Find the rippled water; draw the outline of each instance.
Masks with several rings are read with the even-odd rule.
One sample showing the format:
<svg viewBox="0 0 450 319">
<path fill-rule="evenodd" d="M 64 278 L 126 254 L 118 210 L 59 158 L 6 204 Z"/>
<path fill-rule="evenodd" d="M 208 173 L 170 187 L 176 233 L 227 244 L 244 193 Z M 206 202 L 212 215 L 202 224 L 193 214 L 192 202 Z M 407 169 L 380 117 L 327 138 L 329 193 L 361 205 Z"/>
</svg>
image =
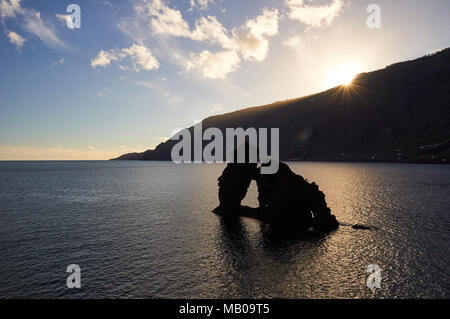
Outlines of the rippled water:
<svg viewBox="0 0 450 319">
<path fill-rule="evenodd" d="M 217 206 L 217 179 L 225 165 L 177 165 L 165 162 L 1 162 L 0 167 L 0 297 L 52 297 L 135 298 L 158 297 L 181 298 L 258 298 L 262 297 L 319 298 L 450 297 L 450 166 L 376 164 L 288 163 L 294 171 L 319 184 L 333 212 L 342 224 L 361 224 L 379 227 L 378 230 L 355 230 L 348 226 L 321 237 L 303 238 L 280 234 L 254 220 L 246 219 L 228 225 L 210 211 Z M 66 266 L 77 263 L 81 268 L 82 288 L 69 290 L 66 286 Z M 373 290 L 366 287 L 366 267 L 374 262 L 381 267 L 381 288 Z M 251 206 L 257 206 L 257 187 L 253 183 L 245 202 Z"/>
</svg>

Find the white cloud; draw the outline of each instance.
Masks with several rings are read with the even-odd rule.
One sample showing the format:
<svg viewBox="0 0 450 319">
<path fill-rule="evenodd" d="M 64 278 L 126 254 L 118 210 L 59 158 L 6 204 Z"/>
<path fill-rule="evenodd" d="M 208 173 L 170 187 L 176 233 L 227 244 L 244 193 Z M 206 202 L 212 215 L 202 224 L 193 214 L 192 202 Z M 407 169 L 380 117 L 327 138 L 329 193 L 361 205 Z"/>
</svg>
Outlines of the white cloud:
<svg viewBox="0 0 450 319">
<path fill-rule="evenodd" d="M 196 21 L 196 25 L 194 30 L 186 34 L 185 36 L 193 40 L 201 42 L 205 41 L 212 43 L 218 43 L 224 47 L 230 46 L 231 40 L 228 35 L 228 32 L 214 16 L 208 16 L 207 18 L 203 17 Z"/>
<path fill-rule="evenodd" d="M 7 18 L 14 18 L 19 15 L 23 18 L 20 22 L 25 30 L 41 39 L 45 44 L 53 48 L 58 47 L 67 47 L 58 37 L 55 32 L 45 23 L 41 17 L 41 13 L 32 9 L 25 9 L 20 6 L 21 0 L 0 0 L 0 16 L 2 21 Z"/>
<path fill-rule="evenodd" d="M 138 72 L 140 67 L 145 70 L 159 69 L 159 63 L 157 59 L 152 55 L 148 48 L 142 45 L 133 44 L 130 48 L 126 48 L 122 49 L 122 52 L 131 57 L 133 65 L 134 71 Z"/>
<path fill-rule="evenodd" d="M 255 19 L 249 20 L 246 22 L 245 26 L 249 29 L 251 33 L 253 33 L 258 36 L 272 36 L 278 34 L 278 10 L 276 9 L 271 11 L 267 9 L 264 9 L 262 14 Z"/>
<path fill-rule="evenodd" d="M 16 45 L 17 49 L 20 51 L 24 44 L 27 40 L 15 32 L 13 31 L 7 31 L 7 37 L 9 38 L 9 42 L 15 45 Z"/>
<path fill-rule="evenodd" d="M 240 59 L 236 51 L 231 50 L 214 53 L 207 50 L 203 50 L 199 55 L 191 54 L 191 60 L 186 65 L 187 71 L 193 68 L 199 69 L 202 73 L 205 78 L 216 79 L 225 79 L 229 73 L 233 72 L 237 69 L 239 65 Z"/>
<path fill-rule="evenodd" d="M 70 25 L 68 23 L 68 20 L 70 24 L 71 19 L 71 15 L 67 14 L 60 14 L 56 13 L 56 17 L 58 20 L 66 25 Z"/>
<path fill-rule="evenodd" d="M 59 64 L 63 64 L 65 63 L 65 59 L 63 58 L 60 59 L 56 61 L 52 64 L 52 67 L 57 65 Z"/>
<path fill-rule="evenodd" d="M 273 36 L 278 33 L 278 10 L 271 11 L 264 8 L 263 14 L 252 20 L 248 20 L 243 28 L 244 32 L 234 32 L 234 44 L 246 60 L 250 60 L 263 61 L 267 55 L 269 48 L 269 42 L 267 37 Z"/>
<path fill-rule="evenodd" d="M 12 18 L 16 17 L 17 14 L 24 14 L 24 10 L 20 5 L 21 0 L 1 0 L 0 5 L 0 16 L 2 20 L 6 18 Z"/>
<path fill-rule="evenodd" d="M 102 97 L 106 96 L 107 95 L 111 92 L 110 91 L 107 87 L 105 87 L 103 88 L 97 92 L 97 96 Z"/>
<path fill-rule="evenodd" d="M 259 44 L 265 42 L 265 37 L 274 35 L 278 33 L 278 9 L 271 10 L 264 9 L 262 14 L 255 19 L 250 19 L 238 30 L 233 30 L 233 36 L 229 36 L 228 32 L 217 19 L 213 16 L 202 17 L 195 22 L 195 28 L 191 31 L 187 22 L 184 20 L 180 11 L 169 7 L 165 3 L 160 0 L 155 0 L 149 3 L 145 1 L 136 7 L 136 11 L 142 13 L 150 18 L 153 31 L 154 34 L 162 34 L 179 37 L 183 37 L 202 42 L 219 43 L 223 48 L 230 49 L 238 49 L 243 46 L 243 51 L 253 51 L 251 47 L 259 47 Z M 249 45 L 249 40 L 254 43 Z M 239 35 L 234 34 L 239 32 Z"/>
<path fill-rule="evenodd" d="M 190 0 L 191 8 L 199 8 L 201 10 L 206 10 L 208 7 L 208 5 L 214 3 L 214 0 Z"/>
<path fill-rule="evenodd" d="M 269 37 L 276 35 L 278 31 L 278 10 L 263 9 L 262 14 L 253 19 L 249 19 L 241 26 L 228 31 L 214 16 L 208 16 L 197 19 L 193 28 L 191 29 L 179 10 L 169 7 L 163 0 L 146 1 L 142 0 L 135 5 L 135 9 L 138 16 L 137 21 L 150 21 L 152 34 L 176 37 L 182 37 L 211 45 L 219 45 L 223 50 L 213 54 L 210 50 L 204 50 L 198 54 L 190 54 L 189 58 L 184 58 L 178 52 L 175 57 L 187 70 L 200 69 L 206 78 L 224 78 L 232 71 L 237 70 L 242 56 L 243 60 L 262 62 L 266 57 L 269 50 Z M 192 5 L 202 5 L 197 0 Z M 206 5 L 212 1 L 201 2 Z"/>
<path fill-rule="evenodd" d="M 100 0 L 100 3 L 104 5 L 106 5 L 112 7 L 113 7 L 112 3 L 107 0 Z"/>
<path fill-rule="evenodd" d="M 289 46 L 294 48 L 298 47 L 298 46 L 301 42 L 301 38 L 298 36 L 294 36 L 283 42 L 284 45 Z"/>
<path fill-rule="evenodd" d="M 343 0 L 331 0 L 331 3 L 327 5 L 314 6 L 313 4 L 315 0 L 287 0 L 286 3 L 290 10 L 288 14 L 289 18 L 299 21 L 311 27 L 320 27 L 326 25 L 330 25 L 333 20 L 338 16 L 340 12 L 343 7 Z"/>
<path fill-rule="evenodd" d="M 24 18 L 25 23 L 24 28 L 29 32 L 40 38 L 45 44 L 52 48 L 59 47 L 67 47 L 58 37 L 55 32 L 48 27 L 41 18 L 40 12 L 36 12 L 28 10 Z"/>
<path fill-rule="evenodd" d="M 124 55 L 117 51 L 112 49 L 113 50 L 107 51 L 101 50 L 95 59 L 91 60 L 91 67 L 94 68 L 98 66 L 105 67 L 109 66 L 111 62 L 112 61 L 116 61 L 123 58 L 125 56 Z"/>
<path fill-rule="evenodd" d="M 147 81 L 135 81 L 134 84 L 146 88 L 148 88 L 157 92 L 162 95 L 168 104 L 172 105 L 176 105 L 182 102 L 182 99 L 178 96 L 172 93 L 167 89 L 163 87 L 159 81 L 155 81 L 151 82 Z"/>
<path fill-rule="evenodd" d="M 149 15 L 151 18 L 150 22 L 152 27 L 155 34 L 165 34 L 173 36 L 188 36 L 190 32 L 188 23 L 184 20 L 180 11 L 169 7 L 164 4 L 162 0 L 154 0 L 150 3 L 144 2 L 137 5 L 135 9 L 139 12 Z"/>
<path fill-rule="evenodd" d="M 148 48 L 143 45 L 133 44 L 131 47 L 118 50 L 113 49 L 108 51 L 101 50 L 97 56 L 97 57 L 91 60 L 91 68 L 102 67 L 106 67 L 110 65 L 112 61 L 121 61 L 128 57 L 131 61 L 132 67 L 121 64 L 118 66 L 123 70 L 132 70 L 138 72 L 142 69 L 146 70 L 159 69 L 159 63 L 157 59 L 153 56 Z"/>
</svg>

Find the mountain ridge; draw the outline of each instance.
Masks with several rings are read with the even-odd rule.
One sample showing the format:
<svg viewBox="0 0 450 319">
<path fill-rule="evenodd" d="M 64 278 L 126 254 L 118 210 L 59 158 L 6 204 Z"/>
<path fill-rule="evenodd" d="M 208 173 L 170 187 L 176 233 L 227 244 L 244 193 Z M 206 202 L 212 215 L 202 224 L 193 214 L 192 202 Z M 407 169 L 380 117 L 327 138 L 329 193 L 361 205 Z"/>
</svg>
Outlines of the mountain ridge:
<svg viewBox="0 0 450 319">
<path fill-rule="evenodd" d="M 361 161 L 447 163 L 450 156 L 450 47 L 436 53 L 413 60 L 395 63 L 379 70 L 357 74 L 350 86 L 338 86 L 325 91 L 298 98 L 275 102 L 270 104 L 245 108 L 225 114 L 211 116 L 202 120 L 203 128 L 216 127 L 223 131 L 227 128 L 267 128 L 276 127 L 280 128 L 280 160 L 332 161 Z M 131 153 L 120 156 L 115 160 L 170 160 L 170 150 L 177 141 L 169 140 L 160 144 L 153 150 L 148 150 L 142 153 Z"/>
</svg>

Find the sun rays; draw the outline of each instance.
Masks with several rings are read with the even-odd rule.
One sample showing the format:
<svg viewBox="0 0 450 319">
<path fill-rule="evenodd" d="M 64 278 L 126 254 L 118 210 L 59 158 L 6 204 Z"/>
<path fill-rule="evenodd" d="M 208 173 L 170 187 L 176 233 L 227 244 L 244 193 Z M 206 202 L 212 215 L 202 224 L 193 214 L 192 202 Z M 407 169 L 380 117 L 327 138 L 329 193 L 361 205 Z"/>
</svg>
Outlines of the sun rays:
<svg viewBox="0 0 450 319">
<path fill-rule="evenodd" d="M 328 74 L 326 82 L 329 87 L 333 87 L 341 85 L 348 86 L 350 85 L 355 77 L 358 73 L 358 67 L 353 64 L 349 63 L 347 64 L 343 64 L 331 70 L 332 71 Z"/>
</svg>

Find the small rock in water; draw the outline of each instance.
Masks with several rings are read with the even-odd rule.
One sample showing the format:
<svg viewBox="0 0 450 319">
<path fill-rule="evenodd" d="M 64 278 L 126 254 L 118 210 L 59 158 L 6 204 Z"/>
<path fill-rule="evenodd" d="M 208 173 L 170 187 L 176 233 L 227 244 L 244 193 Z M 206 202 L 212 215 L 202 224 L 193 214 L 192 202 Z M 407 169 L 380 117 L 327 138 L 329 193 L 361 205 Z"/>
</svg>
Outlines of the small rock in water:
<svg viewBox="0 0 450 319">
<path fill-rule="evenodd" d="M 357 225 L 353 225 L 352 228 L 362 230 L 370 230 L 374 229 L 373 227 L 361 225 L 359 224 L 355 224 Z"/>
</svg>

